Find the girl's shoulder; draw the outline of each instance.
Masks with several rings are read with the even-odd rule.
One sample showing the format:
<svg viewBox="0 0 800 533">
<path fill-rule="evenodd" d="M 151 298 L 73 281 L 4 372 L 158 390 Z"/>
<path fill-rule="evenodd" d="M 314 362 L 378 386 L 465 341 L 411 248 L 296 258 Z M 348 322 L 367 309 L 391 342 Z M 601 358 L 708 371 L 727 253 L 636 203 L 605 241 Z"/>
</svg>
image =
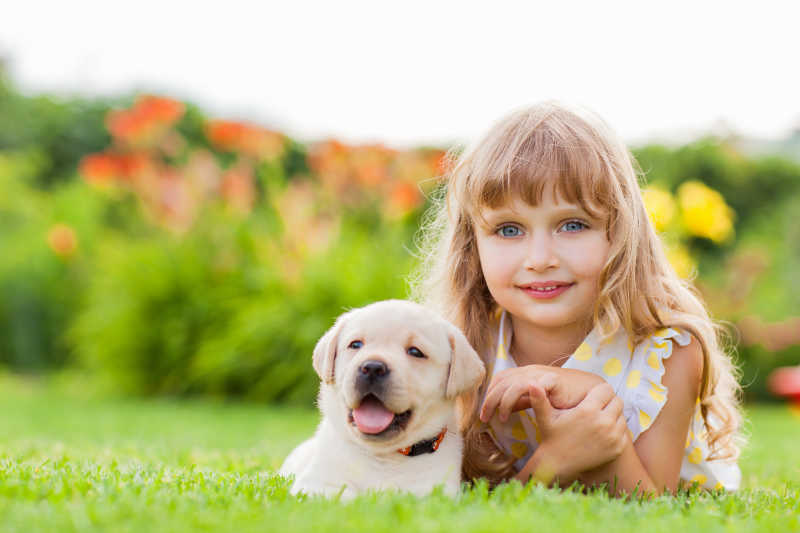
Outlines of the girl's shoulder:
<svg viewBox="0 0 800 533">
<path fill-rule="evenodd" d="M 692 407 L 696 401 L 701 378 L 703 357 L 699 342 L 685 329 L 675 326 L 658 329 L 633 346 L 625 380 L 617 390 L 626 405 L 626 417 L 634 439 L 653 424 L 666 404 L 668 397 L 681 397 L 680 401 Z"/>
<path fill-rule="evenodd" d="M 680 366 L 682 374 L 687 362 L 692 366 L 698 366 L 702 370 L 703 355 L 700 344 L 688 330 L 675 326 L 668 326 L 654 331 L 634 346 L 631 352 L 631 370 L 637 370 L 650 381 L 661 384 L 666 372 L 676 366 Z M 675 360 L 680 360 L 682 364 L 676 364 Z"/>
<path fill-rule="evenodd" d="M 687 330 L 678 326 L 666 326 L 653 331 L 645 336 L 643 340 L 636 345 L 636 348 L 649 345 L 662 347 L 667 340 L 671 340 L 680 346 L 686 346 L 690 344 L 692 339 L 692 334 Z"/>
</svg>

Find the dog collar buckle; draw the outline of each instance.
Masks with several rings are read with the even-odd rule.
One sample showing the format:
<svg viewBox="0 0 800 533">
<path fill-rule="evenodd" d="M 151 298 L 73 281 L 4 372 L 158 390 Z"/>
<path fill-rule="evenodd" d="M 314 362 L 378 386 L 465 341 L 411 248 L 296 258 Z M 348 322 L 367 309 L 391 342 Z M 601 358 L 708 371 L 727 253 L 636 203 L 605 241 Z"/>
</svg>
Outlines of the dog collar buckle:
<svg viewBox="0 0 800 533">
<path fill-rule="evenodd" d="M 433 453 L 437 450 L 447 431 L 447 427 L 445 427 L 437 436 L 431 439 L 420 441 L 410 446 L 398 450 L 398 452 L 404 455 L 412 457 L 426 453 Z"/>
</svg>

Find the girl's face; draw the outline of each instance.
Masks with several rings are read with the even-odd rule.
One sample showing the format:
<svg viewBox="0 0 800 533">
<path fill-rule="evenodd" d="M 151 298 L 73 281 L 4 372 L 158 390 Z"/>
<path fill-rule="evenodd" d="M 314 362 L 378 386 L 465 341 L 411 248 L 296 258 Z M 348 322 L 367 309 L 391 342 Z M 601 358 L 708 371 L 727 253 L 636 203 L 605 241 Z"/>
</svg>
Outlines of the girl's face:
<svg viewBox="0 0 800 533">
<path fill-rule="evenodd" d="M 599 278 L 609 252 L 604 220 L 594 219 L 578 205 L 559 201 L 552 190 L 545 192 L 538 206 L 534 207 L 518 199 L 499 209 L 484 209 L 483 214 L 487 225 L 476 224 L 475 230 L 482 271 L 494 300 L 517 319 L 537 328 L 562 328 L 572 326 L 584 326 L 589 323 L 599 291 Z"/>
</svg>

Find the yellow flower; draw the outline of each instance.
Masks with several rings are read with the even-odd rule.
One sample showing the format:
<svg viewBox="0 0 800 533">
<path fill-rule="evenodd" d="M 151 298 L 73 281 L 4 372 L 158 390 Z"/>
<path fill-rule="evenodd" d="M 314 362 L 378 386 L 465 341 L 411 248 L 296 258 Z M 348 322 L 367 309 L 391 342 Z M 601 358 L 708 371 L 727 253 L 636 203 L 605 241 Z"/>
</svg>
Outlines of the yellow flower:
<svg viewBox="0 0 800 533">
<path fill-rule="evenodd" d="M 647 212 L 657 231 L 664 231 L 673 219 L 676 211 L 675 201 L 670 193 L 658 187 L 650 186 L 642 191 L 642 195 Z"/>
<path fill-rule="evenodd" d="M 697 265 L 686 247 L 680 244 L 666 244 L 666 250 L 667 258 L 680 278 L 687 279 L 691 276 Z"/>
<path fill-rule="evenodd" d="M 707 238 L 717 243 L 725 241 L 733 235 L 733 224 L 734 212 L 726 203 L 721 194 L 698 181 L 689 181 L 682 184 L 678 190 L 679 201 L 682 212 L 683 223 L 688 231 L 693 235 Z"/>
</svg>

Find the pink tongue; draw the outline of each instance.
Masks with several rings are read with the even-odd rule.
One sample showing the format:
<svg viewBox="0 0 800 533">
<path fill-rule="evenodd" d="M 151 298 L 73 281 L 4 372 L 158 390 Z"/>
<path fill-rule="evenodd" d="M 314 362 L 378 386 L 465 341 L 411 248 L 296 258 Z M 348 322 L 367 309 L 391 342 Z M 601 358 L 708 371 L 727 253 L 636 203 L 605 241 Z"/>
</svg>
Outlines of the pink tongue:
<svg viewBox="0 0 800 533">
<path fill-rule="evenodd" d="M 395 415 L 383 406 L 379 400 L 373 396 L 367 396 L 357 408 L 353 410 L 353 418 L 359 430 L 364 433 L 371 434 L 376 434 L 381 432 L 387 428 L 393 420 Z"/>
</svg>

